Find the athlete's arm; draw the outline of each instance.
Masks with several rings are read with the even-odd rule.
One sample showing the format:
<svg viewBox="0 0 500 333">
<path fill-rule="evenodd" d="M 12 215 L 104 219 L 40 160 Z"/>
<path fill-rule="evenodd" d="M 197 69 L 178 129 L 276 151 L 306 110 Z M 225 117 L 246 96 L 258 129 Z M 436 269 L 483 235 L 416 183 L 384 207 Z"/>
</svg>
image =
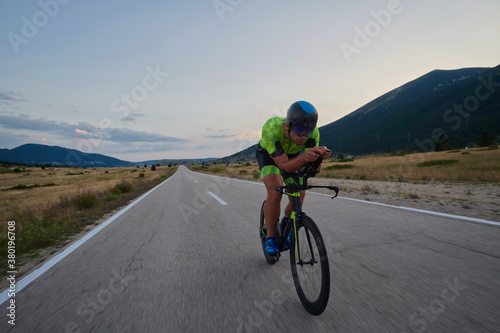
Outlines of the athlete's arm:
<svg viewBox="0 0 500 333">
<path fill-rule="evenodd" d="M 322 148 L 324 147 L 313 147 L 302 153 L 296 157 L 291 159 L 288 158 L 287 154 L 282 154 L 273 158 L 279 168 L 287 172 L 293 172 L 301 168 L 305 163 L 315 161 L 322 155 L 326 152 Z"/>
</svg>

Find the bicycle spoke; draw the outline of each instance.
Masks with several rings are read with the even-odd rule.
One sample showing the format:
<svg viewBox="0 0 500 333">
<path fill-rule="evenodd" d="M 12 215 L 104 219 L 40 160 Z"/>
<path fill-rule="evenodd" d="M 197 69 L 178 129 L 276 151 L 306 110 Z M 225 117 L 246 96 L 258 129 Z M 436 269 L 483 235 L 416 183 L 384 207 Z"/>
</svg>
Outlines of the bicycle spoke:
<svg viewBox="0 0 500 333">
<path fill-rule="evenodd" d="M 291 252 L 292 263 L 292 271 L 295 284 L 299 297 L 305 308 L 312 314 L 317 315 L 323 312 L 328 301 L 329 295 L 329 270 L 328 261 L 322 238 L 317 228 L 310 218 L 306 218 L 297 225 L 297 229 L 294 235 L 294 246 Z"/>
</svg>

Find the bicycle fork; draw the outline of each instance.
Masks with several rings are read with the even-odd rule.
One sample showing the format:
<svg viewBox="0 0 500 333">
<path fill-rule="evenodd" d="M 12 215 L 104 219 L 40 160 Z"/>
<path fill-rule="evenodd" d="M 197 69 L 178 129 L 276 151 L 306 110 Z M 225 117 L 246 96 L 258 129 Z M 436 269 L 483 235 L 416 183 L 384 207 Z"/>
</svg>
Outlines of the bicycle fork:
<svg viewBox="0 0 500 333">
<path fill-rule="evenodd" d="M 305 235 L 306 245 L 309 251 L 306 253 L 302 253 L 301 248 L 301 240 L 298 235 L 298 227 L 301 220 L 305 213 L 298 211 L 293 211 L 285 225 L 280 228 L 281 230 L 279 246 L 280 250 L 284 248 L 287 237 L 292 231 L 294 236 L 294 244 L 289 245 L 294 247 L 295 256 L 295 260 L 297 264 L 301 266 L 308 265 L 313 265 L 318 263 L 313 250 L 313 246 L 311 236 L 307 229 L 304 229 Z M 309 260 L 305 260 L 302 257 L 303 254 L 309 254 Z"/>
</svg>

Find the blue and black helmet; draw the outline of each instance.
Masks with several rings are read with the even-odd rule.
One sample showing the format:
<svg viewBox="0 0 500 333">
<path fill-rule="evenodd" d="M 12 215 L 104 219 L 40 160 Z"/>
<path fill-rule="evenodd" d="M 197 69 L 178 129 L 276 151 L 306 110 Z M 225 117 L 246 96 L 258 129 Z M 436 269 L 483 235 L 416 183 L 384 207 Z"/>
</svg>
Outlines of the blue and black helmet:
<svg viewBox="0 0 500 333">
<path fill-rule="evenodd" d="M 303 101 L 297 101 L 290 106 L 287 112 L 286 123 L 289 129 L 298 135 L 302 136 L 306 136 L 310 135 L 315 128 L 317 123 L 318 118 L 318 114 L 316 108 L 311 104 L 307 102 Z"/>
</svg>

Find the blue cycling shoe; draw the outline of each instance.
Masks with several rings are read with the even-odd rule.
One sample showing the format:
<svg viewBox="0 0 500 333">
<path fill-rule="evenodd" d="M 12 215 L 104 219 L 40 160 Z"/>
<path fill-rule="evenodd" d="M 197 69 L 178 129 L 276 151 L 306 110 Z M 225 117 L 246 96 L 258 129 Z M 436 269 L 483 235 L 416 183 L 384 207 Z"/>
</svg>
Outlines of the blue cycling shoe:
<svg viewBox="0 0 500 333">
<path fill-rule="evenodd" d="M 266 252 L 271 255 L 273 255 L 279 253 L 279 248 L 278 250 L 277 245 L 275 237 L 270 237 L 266 239 Z"/>
</svg>

